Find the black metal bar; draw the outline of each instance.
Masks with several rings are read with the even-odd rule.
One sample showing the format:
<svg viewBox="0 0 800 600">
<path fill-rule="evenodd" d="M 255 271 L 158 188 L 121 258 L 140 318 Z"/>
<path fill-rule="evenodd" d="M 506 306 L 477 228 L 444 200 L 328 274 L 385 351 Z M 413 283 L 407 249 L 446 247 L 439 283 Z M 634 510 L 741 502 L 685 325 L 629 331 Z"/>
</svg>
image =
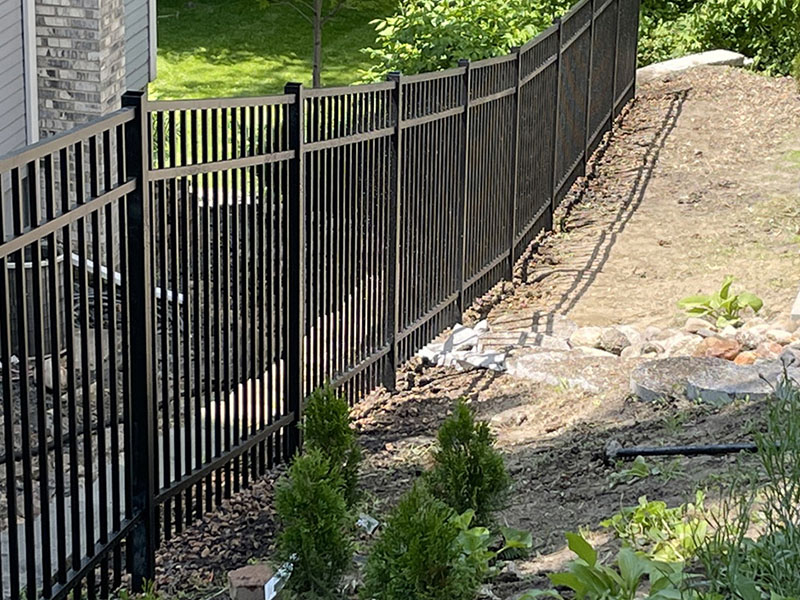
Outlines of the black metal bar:
<svg viewBox="0 0 800 600">
<path fill-rule="evenodd" d="M 562 68 L 562 32 L 563 24 L 561 18 L 558 17 L 553 21 L 557 28 L 557 46 L 556 77 L 557 81 L 556 86 L 556 94 L 554 103 L 553 140 L 553 146 L 552 175 L 549 188 L 551 196 L 550 223 L 553 223 L 553 218 L 556 208 L 559 177 L 558 170 L 558 159 L 560 147 L 560 115 Z"/>
<path fill-rule="evenodd" d="M 294 419 L 286 433 L 288 458 L 294 455 L 300 449 L 302 442 L 301 428 L 304 390 L 303 373 L 303 356 L 305 325 L 304 315 L 305 267 L 304 221 L 305 217 L 305 186 L 304 145 L 305 139 L 304 92 L 302 84 L 290 83 L 285 86 L 285 93 L 295 95 L 295 102 L 289 106 L 288 123 L 287 123 L 290 149 L 295 151 L 295 156 L 289 163 L 288 175 L 289 195 L 287 214 L 288 219 L 286 261 L 288 276 L 286 314 L 288 329 L 286 352 L 286 388 L 285 395 L 288 405 L 288 410 L 294 414 Z"/>
<path fill-rule="evenodd" d="M 137 520 L 130 537 L 132 562 L 130 566 L 134 591 L 143 591 L 145 580 L 151 580 L 155 574 L 155 516 L 153 499 L 155 490 L 153 455 L 153 377 L 151 357 L 152 345 L 152 331 L 150 297 L 152 285 L 149 261 L 150 253 L 150 232 L 147 170 L 149 165 L 144 160 L 149 155 L 148 136 L 147 102 L 143 92 L 127 92 L 122 99 L 123 106 L 135 107 L 135 119 L 126 128 L 126 138 L 130 148 L 140 150 L 129 153 L 128 175 L 138 181 L 137 187 L 127 198 L 127 235 L 129 247 L 129 278 L 128 285 L 130 297 L 136 299 L 129 307 L 131 362 L 131 396 L 129 405 L 132 443 L 132 461 L 125 466 L 131 470 L 132 500 L 133 517 Z"/>
<path fill-rule="evenodd" d="M 595 37 L 595 22 L 596 18 L 595 13 L 596 0 L 589 0 L 591 11 L 589 23 L 589 56 L 587 72 L 587 92 L 584 128 L 583 161 L 584 165 L 584 173 L 589 159 L 590 129 L 592 101 L 592 86 L 593 64 Z"/>
<path fill-rule="evenodd" d="M 513 281 L 513 273 L 516 256 L 515 254 L 517 222 L 517 210 L 519 199 L 519 177 L 518 173 L 519 169 L 520 123 L 521 107 L 522 65 L 521 49 L 517 47 L 512 50 L 516 56 L 516 92 L 514 98 L 514 130 L 512 146 L 512 158 L 511 162 L 512 176 L 512 192 L 510 200 L 509 229 L 508 240 L 509 252 L 507 277 L 509 281 Z"/>
<path fill-rule="evenodd" d="M 462 87 L 462 96 L 464 107 L 462 122 L 462 141 L 460 171 L 461 196 L 456 217 L 459 229 L 458 243 L 460 260 L 457 264 L 458 281 L 460 286 L 457 303 L 459 318 L 467 309 L 465 300 L 466 254 L 467 241 L 466 230 L 467 212 L 466 207 L 468 200 L 469 188 L 468 184 L 469 176 L 469 162 L 470 116 L 471 72 L 470 61 L 466 59 L 461 59 L 458 64 L 464 71 Z"/>
<path fill-rule="evenodd" d="M 625 448 L 608 446 L 604 455 L 607 461 L 635 459 L 640 456 L 676 456 L 723 455 L 743 452 L 754 453 L 758 451 L 758 445 L 751 443 L 741 443 L 737 444 L 705 445 L 666 446 L 660 447 L 637 446 Z"/>
</svg>

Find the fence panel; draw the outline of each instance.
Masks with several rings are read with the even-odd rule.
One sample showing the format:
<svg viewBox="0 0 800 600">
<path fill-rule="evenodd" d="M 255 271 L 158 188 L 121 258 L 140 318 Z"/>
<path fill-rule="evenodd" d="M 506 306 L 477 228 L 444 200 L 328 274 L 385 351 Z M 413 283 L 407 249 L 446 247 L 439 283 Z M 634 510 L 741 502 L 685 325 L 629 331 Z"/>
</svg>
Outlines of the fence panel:
<svg viewBox="0 0 800 600">
<path fill-rule="evenodd" d="M 399 255 L 398 323 L 397 327 L 398 361 L 405 361 L 439 332 L 451 325 L 460 317 L 461 278 L 463 238 L 463 203 L 465 164 L 464 145 L 466 127 L 465 116 L 467 67 L 436 73 L 401 78 L 402 104 L 400 108 L 400 122 L 403 153 L 400 158 Z"/>
<path fill-rule="evenodd" d="M 388 316 L 393 309 L 387 302 L 390 271 L 391 236 L 388 229 L 394 227 L 396 197 L 391 185 L 396 159 L 391 149 L 397 119 L 391 101 L 394 82 L 330 90 L 307 90 L 305 102 L 305 215 L 306 263 L 305 395 L 325 380 L 342 387 L 352 401 L 380 384 L 391 350 L 391 332 Z"/>
<path fill-rule="evenodd" d="M 0 539 L 0 593 L 4 598 L 62 597 L 85 586 L 90 599 L 119 585 L 122 573 L 122 545 L 133 523 L 129 485 L 130 445 L 129 432 L 131 408 L 128 384 L 128 291 L 126 278 L 118 275 L 127 269 L 126 225 L 127 195 L 136 188 L 136 181 L 128 181 L 125 168 L 126 129 L 134 119 L 134 110 L 125 109 L 80 130 L 39 143 L 10 158 L 0 159 L 0 201 L 6 209 L 0 221 L 0 358 L 2 365 L 2 484 L 5 491 Z"/>
<path fill-rule="evenodd" d="M 287 112 L 294 98 L 287 96 L 251 100 L 151 103 L 150 120 L 153 152 L 150 161 L 152 305 L 152 322 L 156 327 L 153 348 L 157 413 L 153 425 L 158 433 L 154 456 L 163 537 L 168 538 L 260 475 L 287 452 L 281 430 L 292 421 L 286 397 L 286 337 L 287 271 L 285 259 L 288 191 L 287 163 L 293 156 L 288 139 Z"/>
<path fill-rule="evenodd" d="M 539 233 L 552 227 L 552 213 L 634 91 L 639 0 L 583 0 L 554 25 L 511 54 L 413 77 L 393 73 L 385 83 L 315 91 L 288 83 L 284 96 L 148 103 L 139 92 L 124 95 L 124 109 L 94 123 L 0 159 L 0 425 L 3 435 L 0 463 L 0 598 L 108 597 L 127 569 L 135 586 L 154 575 L 155 547 L 298 450 L 304 396 L 328 379 L 355 401 L 379 385 L 394 386 L 395 368 L 457 320 L 472 301 L 512 274 L 513 263 Z"/>
<path fill-rule="evenodd" d="M 501 57 L 480 61 L 470 65 L 469 134 L 467 141 L 467 176 L 464 268 L 463 272 L 464 304 L 469 305 L 503 278 L 508 269 L 509 243 L 513 219 L 509 218 L 514 208 L 515 143 L 516 139 L 516 100 L 518 76 L 517 53 Z"/>
<path fill-rule="evenodd" d="M 587 153 L 591 155 L 601 140 L 602 134 L 609 130 L 612 122 L 614 73 L 617 22 L 618 16 L 618 0 L 606 0 L 601 4 L 600 0 L 595 0 L 597 7 L 595 15 L 593 42 L 589 126 L 587 134 L 588 148 Z"/>
<path fill-rule="evenodd" d="M 561 30 L 560 87 L 559 126 L 556 176 L 556 205 L 563 198 L 571 185 L 583 172 L 586 135 L 586 115 L 589 87 L 589 75 L 591 40 L 592 8 L 591 0 L 583 0 L 569 11 L 562 21 Z"/>
<path fill-rule="evenodd" d="M 514 247 L 515 259 L 541 231 L 551 226 L 551 207 L 553 184 L 555 131 L 557 99 L 559 42 L 557 26 L 553 26 L 520 49 L 520 94 L 519 153 L 517 173 L 518 193 L 516 210 Z"/>
</svg>

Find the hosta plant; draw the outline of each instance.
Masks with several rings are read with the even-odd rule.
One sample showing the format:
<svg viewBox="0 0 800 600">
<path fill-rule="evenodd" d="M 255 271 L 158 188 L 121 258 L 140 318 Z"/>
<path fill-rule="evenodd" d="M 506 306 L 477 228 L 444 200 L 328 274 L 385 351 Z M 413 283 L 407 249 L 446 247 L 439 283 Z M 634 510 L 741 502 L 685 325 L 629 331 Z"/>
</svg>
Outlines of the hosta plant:
<svg viewBox="0 0 800 600">
<path fill-rule="evenodd" d="M 720 290 L 712 294 L 702 294 L 685 297 L 678 302 L 678 306 L 692 316 L 710 319 L 719 329 L 729 325 L 737 325 L 741 323 L 741 312 L 749 307 L 756 313 L 763 307 L 763 301 L 753 293 L 747 292 L 732 293 L 731 286 L 734 280 L 733 276 L 726 276 Z"/>
</svg>

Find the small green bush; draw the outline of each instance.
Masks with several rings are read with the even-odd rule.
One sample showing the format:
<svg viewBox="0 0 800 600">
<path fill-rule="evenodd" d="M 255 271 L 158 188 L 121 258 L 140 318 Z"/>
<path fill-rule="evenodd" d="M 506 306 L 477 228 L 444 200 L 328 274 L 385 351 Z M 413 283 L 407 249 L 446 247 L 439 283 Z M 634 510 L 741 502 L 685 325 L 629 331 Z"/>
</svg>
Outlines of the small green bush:
<svg viewBox="0 0 800 600">
<path fill-rule="evenodd" d="M 350 563 L 353 551 L 350 535 L 354 525 L 353 519 L 347 507 L 343 493 L 344 483 L 338 470 L 332 468 L 326 457 L 318 449 L 308 449 L 305 453 L 295 458 L 287 474 L 279 482 L 276 489 L 275 506 L 282 528 L 278 540 L 278 558 L 284 562 L 294 556 L 292 574 L 286 585 L 299 599 L 312 599 L 336 597 L 341 576 Z"/>
<path fill-rule="evenodd" d="M 472 410 L 461 400 L 457 404 L 453 413 L 442 425 L 438 433 L 438 447 L 433 451 L 434 467 L 427 475 L 427 482 L 434 495 L 460 514 L 470 509 L 474 511 L 476 525 L 487 525 L 491 520 L 492 513 L 505 505 L 510 484 L 510 477 L 506 471 L 503 459 L 494 447 L 494 438 L 486 422 L 476 422 Z"/>
<path fill-rule="evenodd" d="M 361 599 L 366 600 L 474 600 L 481 577 L 474 564 L 464 556 L 459 538 L 461 530 L 454 520 L 455 514 L 451 508 L 431 495 L 423 484 L 417 483 L 400 501 L 388 518 L 385 528 L 372 548 L 366 564 Z"/>
<path fill-rule="evenodd" d="M 387 72 L 397 70 L 407 75 L 453 67 L 460 58 L 475 60 L 504 54 L 513 46 L 523 44 L 549 25 L 554 17 L 560 14 L 572 3 L 568 0 L 549 0 L 539 3 L 531 3 L 526 0 L 403 0 L 396 14 L 376 22 L 377 36 L 375 47 L 365 50 L 375 64 L 365 79 L 382 78 Z"/>
<path fill-rule="evenodd" d="M 337 394 L 332 386 L 326 384 L 313 392 L 308 399 L 304 412 L 304 443 L 306 448 L 319 450 L 330 462 L 332 466 L 340 471 L 344 484 L 344 496 L 349 508 L 353 508 L 360 498 L 358 482 L 360 464 L 362 457 L 356 433 L 352 427 L 348 404 L 345 398 Z"/>
</svg>

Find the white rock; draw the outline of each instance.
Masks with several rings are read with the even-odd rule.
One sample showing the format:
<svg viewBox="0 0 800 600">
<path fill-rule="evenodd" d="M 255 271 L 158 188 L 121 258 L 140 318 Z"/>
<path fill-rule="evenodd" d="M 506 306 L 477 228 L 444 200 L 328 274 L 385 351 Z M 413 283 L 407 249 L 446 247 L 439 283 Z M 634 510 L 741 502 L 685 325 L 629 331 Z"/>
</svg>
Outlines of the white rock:
<svg viewBox="0 0 800 600">
<path fill-rule="evenodd" d="M 641 350 L 642 348 L 640 344 L 631 345 L 623 349 L 620 355 L 621 358 L 626 359 L 636 358 L 640 357 L 642 353 Z"/>
<path fill-rule="evenodd" d="M 589 327 L 581 327 L 574 332 L 569 338 L 569 342 L 572 347 L 583 347 L 596 348 L 599 346 L 603 330 L 601 327 L 587 326 Z"/>
<path fill-rule="evenodd" d="M 737 328 L 731 325 L 728 325 L 720 332 L 723 337 L 734 338 L 738 332 Z"/>
<path fill-rule="evenodd" d="M 682 333 L 679 333 L 669 338 L 660 340 L 665 350 L 665 353 L 670 356 L 691 356 L 702 340 L 700 336 Z"/>
<path fill-rule="evenodd" d="M 749 329 L 758 326 L 762 325 L 766 325 L 766 320 L 761 317 L 755 316 L 747 319 L 741 327 L 741 329 Z"/>
<path fill-rule="evenodd" d="M 614 354 L 601 349 L 590 347 L 583 346 L 572 349 L 577 356 L 582 357 L 612 358 L 618 358 L 618 356 Z"/>
<path fill-rule="evenodd" d="M 786 345 L 789 344 L 795 340 L 794 336 L 787 331 L 780 329 L 771 329 L 766 332 L 766 337 L 770 340 L 782 345 Z"/>
<path fill-rule="evenodd" d="M 657 327 L 653 326 L 648 326 L 644 331 L 643 336 L 645 341 L 649 341 L 651 340 L 658 339 L 661 334 L 661 329 Z"/>
<path fill-rule="evenodd" d="M 690 333 L 696 333 L 703 329 L 715 329 L 715 327 L 708 321 L 704 319 L 696 317 L 689 317 L 683 327 L 683 331 Z"/>
</svg>

